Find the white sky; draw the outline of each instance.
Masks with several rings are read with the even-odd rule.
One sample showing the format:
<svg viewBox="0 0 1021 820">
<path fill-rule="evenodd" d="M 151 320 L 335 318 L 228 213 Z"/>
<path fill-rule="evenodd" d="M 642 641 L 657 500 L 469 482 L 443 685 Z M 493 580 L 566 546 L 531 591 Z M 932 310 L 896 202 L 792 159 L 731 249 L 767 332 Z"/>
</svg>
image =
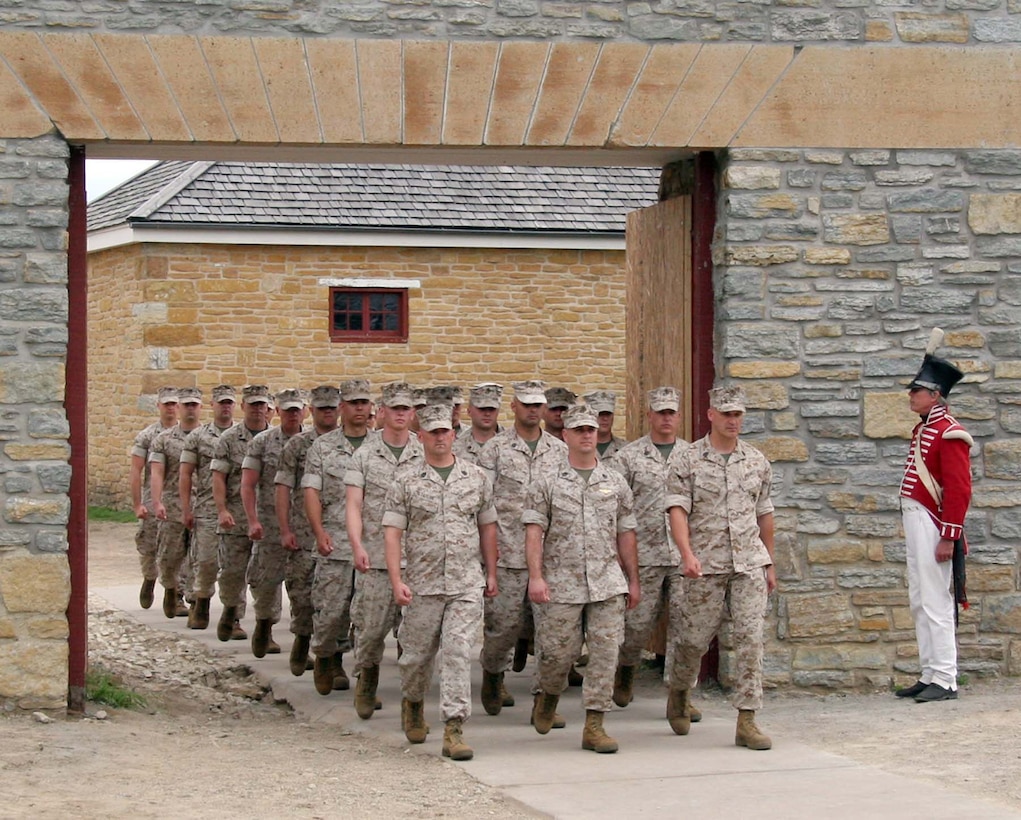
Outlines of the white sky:
<svg viewBox="0 0 1021 820">
<path fill-rule="evenodd" d="M 154 164 L 156 161 L 142 160 L 92 160 L 86 159 L 86 179 L 87 201 L 91 201 Z"/>
</svg>

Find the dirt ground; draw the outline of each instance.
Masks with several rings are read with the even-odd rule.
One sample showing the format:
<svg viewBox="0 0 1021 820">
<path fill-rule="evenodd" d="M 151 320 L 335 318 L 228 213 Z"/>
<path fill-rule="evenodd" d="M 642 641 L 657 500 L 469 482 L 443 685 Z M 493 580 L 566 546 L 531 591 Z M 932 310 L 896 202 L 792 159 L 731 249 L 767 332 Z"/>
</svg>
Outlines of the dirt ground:
<svg viewBox="0 0 1021 820">
<path fill-rule="evenodd" d="M 40 723 L 33 716 L 11 710 L 0 716 L 0 787 L 0 817 L 155 817 L 167 815 L 202 818 L 228 816 L 318 818 L 363 816 L 386 811 L 390 816 L 523 818 L 541 816 L 472 779 L 469 766 L 453 765 L 437 757 L 409 753 L 402 744 L 301 722 L 258 684 L 245 667 L 211 654 L 194 641 L 143 627 L 93 597 L 90 601 L 90 666 L 110 672 L 126 687 L 144 695 L 149 705 L 140 711 L 90 704 L 86 719 L 53 715 L 53 723 Z M 970 682 L 957 702 L 921 705 L 902 702 L 888 694 L 821 697 L 795 693 L 768 693 L 760 724 L 778 742 L 791 739 L 895 773 L 935 782 L 1021 810 L 1021 684 L 1015 679 Z M 92 587 L 136 582 L 138 573 L 130 525 L 94 523 L 90 532 L 90 583 Z M 639 684 L 652 697 L 658 684 L 652 671 L 644 671 Z M 717 692 L 698 693 L 703 702 L 724 698 Z"/>
</svg>

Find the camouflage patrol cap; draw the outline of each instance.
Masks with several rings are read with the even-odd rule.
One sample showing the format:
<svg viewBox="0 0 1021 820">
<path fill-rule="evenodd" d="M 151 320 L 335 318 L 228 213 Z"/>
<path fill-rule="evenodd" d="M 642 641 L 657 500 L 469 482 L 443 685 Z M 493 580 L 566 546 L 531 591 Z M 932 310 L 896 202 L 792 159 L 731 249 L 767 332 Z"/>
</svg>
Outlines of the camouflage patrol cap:
<svg viewBox="0 0 1021 820">
<path fill-rule="evenodd" d="M 667 386 L 662 386 L 648 391 L 648 402 L 650 410 L 655 411 L 669 410 L 678 411 L 680 408 L 680 391 L 675 388 Z"/>
<path fill-rule="evenodd" d="M 340 399 L 340 392 L 337 387 L 330 385 L 321 385 L 312 389 L 311 394 L 311 405 L 315 408 L 335 408 L 339 405 Z"/>
<path fill-rule="evenodd" d="M 226 384 L 216 385 L 212 390 L 212 402 L 217 403 L 224 401 L 229 401 L 234 402 L 236 399 L 236 392 L 234 387 Z"/>
<path fill-rule="evenodd" d="M 607 412 L 611 414 L 615 412 L 615 406 L 617 397 L 615 392 L 610 391 L 595 391 L 584 395 L 584 400 L 597 414 Z"/>
<path fill-rule="evenodd" d="M 716 387 L 709 391 L 710 406 L 714 409 L 720 412 L 745 412 L 746 399 L 743 389 L 735 386 L 729 387 Z"/>
<path fill-rule="evenodd" d="M 249 384 L 242 387 L 242 402 L 249 404 L 262 403 L 271 404 L 272 402 L 269 386 L 258 384 Z"/>
<path fill-rule="evenodd" d="M 422 388 L 416 388 L 412 390 L 413 407 L 420 408 L 425 406 L 429 403 L 428 398 L 428 389 Z"/>
<path fill-rule="evenodd" d="M 346 402 L 351 402 L 361 400 L 370 401 L 372 400 L 370 384 L 368 380 L 362 379 L 350 379 L 340 383 L 340 393 L 341 401 Z"/>
<path fill-rule="evenodd" d="M 426 394 L 427 400 L 429 404 L 447 404 L 452 405 L 459 404 L 463 404 L 463 395 L 460 387 L 455 385 L 443 385 L 431 387 L 427 389 Z"/>
<path fill-rule="evenodd" d="M 278 410 L 300 409 L 304 407 L 306 402 L 301 390 L 293 388 L 283 390 L 276 394 L 276 405 Z"/>
<path fill-rule="evenodd" d="M 574 392 L 562 387 L 553 387 L 545 390 L 545 396 L 547 405 L 550 409 L 563 408 L 567 408 L 573 406 L 577 400 L 577 396 Z"/>
<path fill-rule="evenodd" d="M 596 413 L 593 408 L 586 404 L 573 404 L 565 413 L 563 418 L 565 429 L 572 429 L 582 427 L 587 427 L 598 428 L 598 418 Z"/>
<path fill-rule="evenodd" d="M 503 389 L 501 385 L 493 383 L 484 383 L 471 388 L 469 400 L 470 405 L 481 409 L 492 408 L 499 409 L 501 405 L 502 393 Z"/>
<path fill-rule="evenodd" d="M 414 400 L 412 388 L 407 382 L 400 381 L 390 383 L 382 387 L 381 404 L 388 407 L 414 407 Z"/>
<path fill-rule="evenodd" d="M 199 388 L 193 387 L 184 387 L 177 390 L 177 399 L 180 404 L 202 404 L 202 392 Z"/>
<path fill-rule="evenodd" d="M 165 404 L 178 403 L 179 399 L 178 394 L 178 388 L 177 388 L 167 386 L 159 388 L 157 396 L 157 402 L 160 404 Z"/>
<path fill-rule="evenodd" d="M 428 404 L 417 411 L 420 429 L 429 432 L 440 429 L 453 430 L 452 413 L 452 407 L 448 404 Z"/>
<path fill-rule="evenodd" d="M 527 380 L 529 381 L 518 382 L 511 385 L 514 392 L 514 398 L 519 402 L 523 404 L 546 404 L 546 385 L 543 381 L 537 380 Z"/>
</svg>

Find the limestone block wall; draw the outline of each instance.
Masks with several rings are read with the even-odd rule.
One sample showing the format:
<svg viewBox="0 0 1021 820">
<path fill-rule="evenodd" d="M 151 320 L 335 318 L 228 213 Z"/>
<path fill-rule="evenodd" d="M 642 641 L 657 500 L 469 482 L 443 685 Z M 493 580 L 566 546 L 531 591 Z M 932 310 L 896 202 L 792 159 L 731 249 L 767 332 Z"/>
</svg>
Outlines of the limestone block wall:
<svg viewBox="0 0 1021 820">
<path fill-rule="evenodd" d="M 63 407 L 68 308 L 66 251 L 68 147 L 58 138 L 46 137 L 33 140 L 0 140 L 0 478 L 3 488 L 0 528 L 0 703 L 9 701 L 26 708 L 63 705 L 67 694 L 67 627 L 65 612 L 70 594 L 66 529 L 70 506 L 67 494 L 70 482 L 68 426 Z"/>
<path fill-rule="evenodd" d="M 624 431 L 624 255 L 622 251 L 214 246 L 161 244 L 129 246 L 90 255 L 90 499 L 95 503 L 129 506 L 128 451 L 135 433 L 155 418 L 155 391 L 163 384 L 200 386 L 207 393 L 218 383 L 266 382 L 275 390 L 293 385 L 307 387 L 365 376 L 376 386 L 402 378 L 416 384 L 498 382 L 506 385 L 532 376 L 582 392 L 605 388 L 619 393 L 618 432 Z M 422 287 L 409 291 L 409 340 L 407 344 L 359 344 L 330 342 L 328 288 L 318 282 L 323 278 L 418 279 Z M 509 418 L 510 389 L 506 390 L 504 417 Z"/>
<path fill-rule="evenodd" d="M 832 0 L 800 4 L 771 0 L 741 4 L 728 0 L 585 0 L 457 0 L 369 0 L 339 4 L 330 0 L 227 0 L 187 4 L 174 0 L 137 0 L 131 3 L 27 3 L 4 15 L 3 28 L 101 32 L 197 33 L 215 35 L 251 35 L 470 39 L 566 39 L 710 42 L 839 43 L 892 42 L 900 44 L 960 44 L 1013 43 L 1021 41 L 1019 9 L 1014 0 L 940 0 L 927 4 Z"/>
<path fill-rule="evenodd" d="M 1021 528 L 1021 282 L 1021 151 L 835 151 L 739 150 L 723 158 L 715 242 L 718 376 L 746 387 L 751 400 L 745 431 L 774 463 L 779 587 L 769 624 L 768 677 L 772 683 L 833 688 L 882 686 L 917 673 L 917 657 L 907 597 L 903 538 L 896 495 L 912 424 L 904 387 L 919 367 L 931 326 L 947 330 L 943 353 L 967 374 L 952 396 L 951 410 L 973 434 L 974 500 L 965 526 L 972 550 L 968 565 L 971 608 L 960 616 L 961 672 L 1021 674 L 1021 588 L 1018 573 Z"/>
</svg>

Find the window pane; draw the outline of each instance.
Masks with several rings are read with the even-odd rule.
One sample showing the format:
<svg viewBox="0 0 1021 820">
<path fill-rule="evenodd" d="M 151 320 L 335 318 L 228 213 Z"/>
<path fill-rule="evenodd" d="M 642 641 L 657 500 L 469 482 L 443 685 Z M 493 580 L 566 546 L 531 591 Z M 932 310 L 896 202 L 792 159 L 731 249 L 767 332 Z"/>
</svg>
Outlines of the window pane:
<svg viewBox="0 0 1021 820">
<path fill-rule="evenodd" d="M 384 294 L 384 309 L 389 312 L 396 312 L 399 308 L 399 298 L 398 294 L 391 294 Z"/>
<path fill-rule="evenodd" d="M 373 293 L 369 295 L 369 310 L 373 312 L 378 312 L 383 308 L 384 298 L 385 295 L 381 293 Z"/>
<path fill-rule="evenodd" d="M 384 325 L 383 329 L 387 331 L 396 332 L 399 330 L 399 324 L 398 315 L 394 313 L 384 315 Z"/>
<path fill-rule="evenodd" d="M 348 317 L 347 329 L 353 331 L 359 331 L 363 329 L 363 316 L 359 313 L 351 313 Z"/>
</svg>

